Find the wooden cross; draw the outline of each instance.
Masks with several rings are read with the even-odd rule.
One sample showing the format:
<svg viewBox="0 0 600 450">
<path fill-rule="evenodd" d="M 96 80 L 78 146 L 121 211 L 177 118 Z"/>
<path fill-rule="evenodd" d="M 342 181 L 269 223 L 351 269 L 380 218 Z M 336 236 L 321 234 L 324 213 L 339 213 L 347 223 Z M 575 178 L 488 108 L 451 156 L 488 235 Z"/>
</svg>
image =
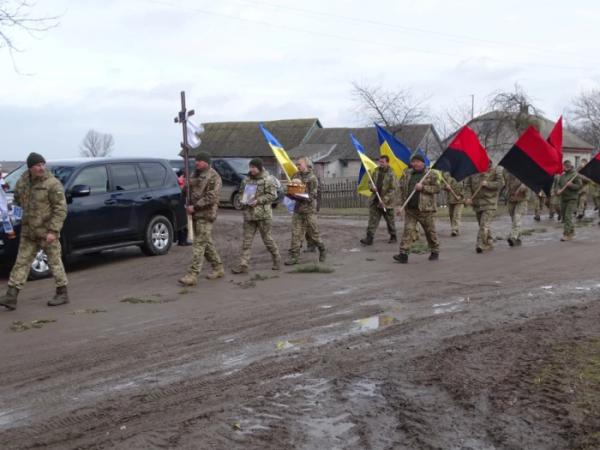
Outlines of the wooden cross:
<svg viewBox="0 0 600 450">
<path fill-rule="evenodd" d="M 187 130 L 187 119 L 195 114 L 194 110 L 186 110 L 186 104 L 185 91 L 181 91 L 181 109 L 178 114 L 178 116 L 174 118 L 174 123 L 182 123 L 183 141 L 181 144 L 184 154 L 184 170 L 186 186 L 186 206 L 191 204 L 191 194 L 189 186 L 189 150 Z"/>
</svg>

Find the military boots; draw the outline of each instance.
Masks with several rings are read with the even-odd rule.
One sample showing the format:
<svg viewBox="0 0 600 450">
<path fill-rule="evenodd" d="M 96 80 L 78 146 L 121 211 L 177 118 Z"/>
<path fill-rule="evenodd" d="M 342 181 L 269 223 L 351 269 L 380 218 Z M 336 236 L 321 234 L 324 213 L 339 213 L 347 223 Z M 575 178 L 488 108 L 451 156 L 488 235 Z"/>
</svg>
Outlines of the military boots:
<svg viewBox="0 0 600 450">
<path fill-rule="evenodd" d="M 4 306 L 7 310 L 11 311 L 16 309 L 17 303 L 17 299 L 19 292 L 17 288 L 9 286 L 7 292 L 4 296 L 0 297 L 0 306 Z"/>
<path fill-rule="evenodd" d="M 56 292 L 53 298 L 47 302 L 48 307 L 49 306 L 57 306 L 69 303 L 69 299 L 67 290 L 67 286 L 56 287 Z"/>
</svg>

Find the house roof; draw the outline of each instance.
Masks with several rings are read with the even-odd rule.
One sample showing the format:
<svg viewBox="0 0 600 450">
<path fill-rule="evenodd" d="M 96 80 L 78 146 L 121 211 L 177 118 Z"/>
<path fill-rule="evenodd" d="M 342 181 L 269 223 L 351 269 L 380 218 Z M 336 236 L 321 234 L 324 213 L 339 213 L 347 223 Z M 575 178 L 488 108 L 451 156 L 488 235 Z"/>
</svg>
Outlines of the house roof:
<svg viewBox="0 0 600 450">
<path fill-rule="evenodd" d="M 375 127 L 363 127 L 361 128 L 329 128 L 315 129 L 304 143 L 292 149 L 288 152 L 292 157 L 309 156 L 314 162 L 325 163 L 337 160 L 359 160 L 357 152 L 349 137 L 351 132 L 363 146 L 368 156 L 375 160 L 379 154 L 379 144 Z M 416 124 L 412 125 L 405 125 L 394 133 L 400 140 L 412 150 L 418 148 L 422 143 L 428 132 L 432 131 L 439 143 L 439 138 L 431 124 Z"/>
<path fill-rule="evenodd" d="M 190 153 L 194 154 L 200 151 L 205 151 L 216 157 L 273 157 L 272 152 L 259 128 L 259 124 L 263 123 L 268 130 L 276 137 L 286 150 L 297 146 L 304 142 L 313 130 L 323 128 L 318 118 L 308 118 L 306 119 L 278 120 L 274 121 L 228 122 L 203 123 L 204 131 L 200 136 L 202 142 L 198 149 Z"/>
</svg>

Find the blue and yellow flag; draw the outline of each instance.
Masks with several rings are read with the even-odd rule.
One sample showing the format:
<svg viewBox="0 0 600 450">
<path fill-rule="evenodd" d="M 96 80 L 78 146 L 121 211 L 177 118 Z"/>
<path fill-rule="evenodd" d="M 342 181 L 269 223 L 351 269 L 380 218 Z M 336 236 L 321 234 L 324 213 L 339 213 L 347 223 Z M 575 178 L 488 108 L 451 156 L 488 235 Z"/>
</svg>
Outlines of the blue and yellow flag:
<svg viewBox="0 0 600 450">
<path fill-rule="evenodd" d="M 298 169 L 277 139 L 265 128 L 263 124 L 260 124 L 259 127 L 272 150 L 276 159 L 286 174 L 290 179 L 297 173 Z"/>
<path fill-rule="evenodd" d="M 371 174 L 377 167 L 376 163 L 374 162 L 367 156 L 363 147 L 353 134 L 351 132 L 350 136 L 353 143 L 358 153 L 359 157 L 361 161 L 361 166 L 359 171 L 358 184 L 358 188 L 357 190 L 358 194 L 369 197 L 373 194 L 370 187 L 369 182 L 370 180 L 368 175 L 367 177 L 367 169 Z"/>
<path fill-rule="evenodd" d="M 398 178 L 402 177 L 405 170 L 409 167 L 411 155 L 411 150 L 390 133 L 380 126 L 376 124 L 378 140 L 380 147 L 380 154 L 388 156 L 390 164 L 390 166 Z"/>
</svg>

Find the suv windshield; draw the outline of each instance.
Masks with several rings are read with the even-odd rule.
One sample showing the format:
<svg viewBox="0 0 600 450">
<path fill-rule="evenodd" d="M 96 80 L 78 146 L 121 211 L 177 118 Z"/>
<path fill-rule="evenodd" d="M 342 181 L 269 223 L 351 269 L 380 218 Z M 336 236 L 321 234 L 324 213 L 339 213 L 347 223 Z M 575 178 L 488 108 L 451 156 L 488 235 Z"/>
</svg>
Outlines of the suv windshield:
<svg viewBox="0 0 600 450">
<path fill-rule="evenodd" d="M 56 176 L 57 179 L 64 185 L 69 178 L 72 173 L 73 173 L 74 167 L 72 166 L 56 165 L 48 164 L 47 169 Z M 22 175 L 27 169 L 27 165 L 23 164 L 6 176 L 5 180 L 9 186 L 9 192 L 12 192 L 17 182 Z"/>
</svg>

